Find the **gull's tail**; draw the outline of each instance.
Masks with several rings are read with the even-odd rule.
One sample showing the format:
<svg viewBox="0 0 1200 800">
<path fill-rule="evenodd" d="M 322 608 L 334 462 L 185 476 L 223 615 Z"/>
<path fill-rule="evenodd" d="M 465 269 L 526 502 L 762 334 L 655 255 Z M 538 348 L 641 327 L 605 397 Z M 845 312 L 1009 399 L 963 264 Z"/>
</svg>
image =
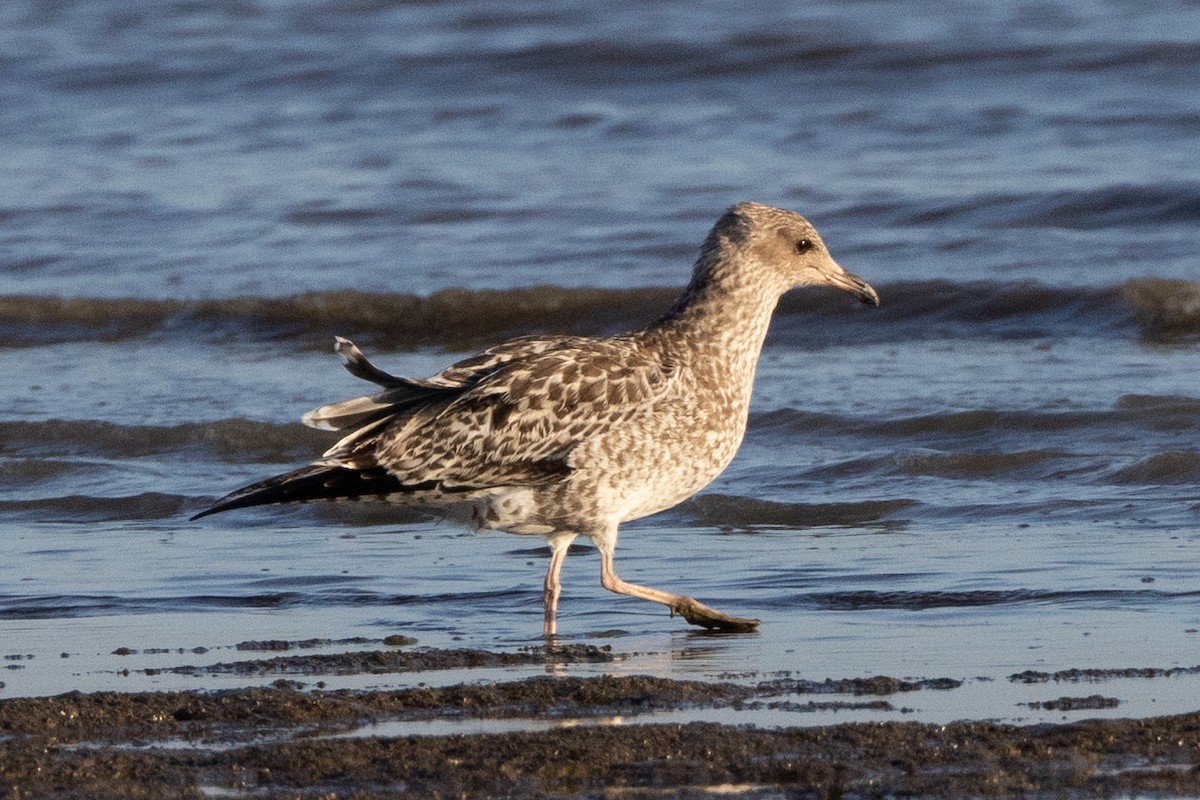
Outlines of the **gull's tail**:
<svg viewBox="0 0 1200 800">
<path fill-rule="evenodd" d="M 234 509 L 270 504 L 335 500 L 385 498 L 395 494 L 411 492 L 414 487 L 407 487 L 381 467 L 354 469 L 339 466 L 311 465 L 243 487 L 216 501 L 213 505 L 193 516 L 191 520 Z"/>
</svg>

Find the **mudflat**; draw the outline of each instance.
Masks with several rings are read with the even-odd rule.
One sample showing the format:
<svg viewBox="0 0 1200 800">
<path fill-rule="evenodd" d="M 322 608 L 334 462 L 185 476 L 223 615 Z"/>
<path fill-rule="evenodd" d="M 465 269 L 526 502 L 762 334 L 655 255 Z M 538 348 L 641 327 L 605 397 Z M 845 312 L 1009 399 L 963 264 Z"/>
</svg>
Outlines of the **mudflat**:
<svg viewBox="0 0 1200 800">
<path fill-rule="evenodd" d="M 476 650 L 376 651 L 263 658 L 206 667 L 242 675 L 287 674 L 270 685 L 220 690 L 79 693 L 0 700 L 0 796 L 8 798 L 342 797 L 379 798 L 407 794 L 432 797 L 951 797 L 973 796 L 1072 797 L 1139 794 L 1200 795 L 1200 714 L 1029 725 L 968 721 L 946 724 L 888 721 L 779 728 L 671 720 L 672 715 L 698 708 L 765 709 L 803 697 L 811 710 L 892 708 L 898 694 L 954 689 L 953 679 L 854 678 L 843 681 L 784 679 L 747 683 L 614 675 L 547 675 L 519 680 L 381 689 L 325 689 L 321 676 L 365 671 L 426 670 L 549 658 L 535 647 L 515 654 Z M 607 649 L 580 645 L 553 649 L 554 664 L 614 659 Z M 1055 699 L 1062 709 L 1106 709 L 1116 701 L 1098 694 Z"/>
</svg>

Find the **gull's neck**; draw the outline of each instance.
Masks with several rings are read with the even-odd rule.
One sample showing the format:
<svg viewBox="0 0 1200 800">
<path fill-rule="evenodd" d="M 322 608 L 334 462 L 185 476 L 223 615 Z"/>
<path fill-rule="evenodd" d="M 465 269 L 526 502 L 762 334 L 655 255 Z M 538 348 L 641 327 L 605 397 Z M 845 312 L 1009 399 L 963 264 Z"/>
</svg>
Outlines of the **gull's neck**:
<svg viewBox="0 0 1200 800">
<path fill-rule="evenodd" d="M 773 312 L 781 293 L 763 277 L 760 270 L 737 268 L 731 257 L 719 252 L 704 253 L 697 263 L 692 280 L 671 310 L 647 329 L 646 333 L 667 350 L 669 355 L 696 370 L 711 373 L 718 381 L 748 384 L 753 380 L 755 366 L 765 339 Z"/>
</svg>

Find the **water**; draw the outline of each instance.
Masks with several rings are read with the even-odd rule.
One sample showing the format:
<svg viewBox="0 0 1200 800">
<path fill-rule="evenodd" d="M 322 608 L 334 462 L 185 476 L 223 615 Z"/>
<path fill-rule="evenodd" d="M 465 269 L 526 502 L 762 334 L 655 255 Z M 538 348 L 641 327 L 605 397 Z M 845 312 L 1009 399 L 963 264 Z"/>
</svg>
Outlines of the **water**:
<svg viewBox="0 0 1200 800">
<path fill-rule="evenodd" d="M 650 320 L 671 302 L 708 227 L 731 202 L 750 198 L 798 209 L 818 224 L 839 262 L 873 282 L 884 300 L 877 312 L 820 291 L 785 297 L 763 357 L 749 435 L 735 463 L 703 496 L 624 530 L 617 560 L 623 578 L 690 593 L 723 610 L 764 619 L 760 634 L 719 639 L 691 632 L 652 605 L 604 593 L 594 552 L 568 558 L 559 628 L 570 637 L 643 654 L 607 669 L 685 677 L 786 670 L 808 679 L 878 674 L 968 679 L 963 693 L 904 698 L 931 719 L 980 715 L 1025 718 L 1004 678 L 1025 669 L 1189 667 L 1200 663 L 1200 448 L 1200 300 L 1196 224 L 1200 219 L 1200 7 L 1193 3 L 1087 2 L 958 4 L 822 2 L 744 7 L 668 0 L 621 14 L 587 3 L 201 2 L 146 3 L 7 2 L 0 10 L 0 578 L 0 697 L 84 689 L 221 685 L 221 680 L 142 675 L 140 668 L 227 660 L 238 641 L 408 634 L 429 646 L 517 647 L 537 641 L 545 553 L 537 539 L 472 533 L 376 508 L 267 508 L 187 522 L 212 496 L 309 460 L 329 442 L 295 422 L 306 409 L 360 392 L 329 351 L 335 334 L 353 337 L 386 369 L 420 376 L 503 336 L 533 331 L 614 332 Z M 1171 677 L 1146 690 L 1120 688 L 1118 715 L 1183 711 L 1193 685 Z"/>
</svg>

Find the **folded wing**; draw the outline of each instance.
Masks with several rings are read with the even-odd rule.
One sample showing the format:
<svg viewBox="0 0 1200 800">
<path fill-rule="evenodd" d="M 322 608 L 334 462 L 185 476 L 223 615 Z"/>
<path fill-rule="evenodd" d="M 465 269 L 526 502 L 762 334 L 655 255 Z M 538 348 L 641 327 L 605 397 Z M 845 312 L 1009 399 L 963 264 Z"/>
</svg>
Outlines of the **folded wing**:
<svg viewBox="0 0 1200 800">
<path fill-rule="evenodd" d="M 196 518 L 227 510 L 265 504 L 322 500 L 377 499 L 428 506 L 457 502 L 497 488 L 548 485 L 567 479 L 575 467 L 571 456 L 579 444 L 641 413 L 653 413 L 676 377 L 672 367 L 647 356 L 631 338 L 598 340 L 573 337 L 523 337 L 459 362 L 430 379 L 410 379 L 392 375 L 373 365 L 351 341 L 338 338 L 337 349 L 350 373 L 384 387 L 381 393 L 323 406 L 304 416 L 306 424 L 347 434 L 314 464 L 238 489 L 198 514 Z"/>
<path fill-rule="evenodd" d="M 563 480 L 572 468 L 571 453 L 580 442 L 600 433 L 643 407 L 648 408 L 667 390 L 675 372 L 670 367 L 646 356 L 634 340 L 528 337 L 509 342 L 454 365 L 432 378 L 420 381 L 394 377 L 374 367 L 348 342 L 338 350 L 353 373 L 389 387 L 379 394 L 322 407 L 305 418 L 309 424 L 319 421 L 350 432 L 317 463 L 360 470 L 380 466 L 404 485 L 416 485 L 434 481 L 446 489 L 458 491 Z"/>
</svg>

